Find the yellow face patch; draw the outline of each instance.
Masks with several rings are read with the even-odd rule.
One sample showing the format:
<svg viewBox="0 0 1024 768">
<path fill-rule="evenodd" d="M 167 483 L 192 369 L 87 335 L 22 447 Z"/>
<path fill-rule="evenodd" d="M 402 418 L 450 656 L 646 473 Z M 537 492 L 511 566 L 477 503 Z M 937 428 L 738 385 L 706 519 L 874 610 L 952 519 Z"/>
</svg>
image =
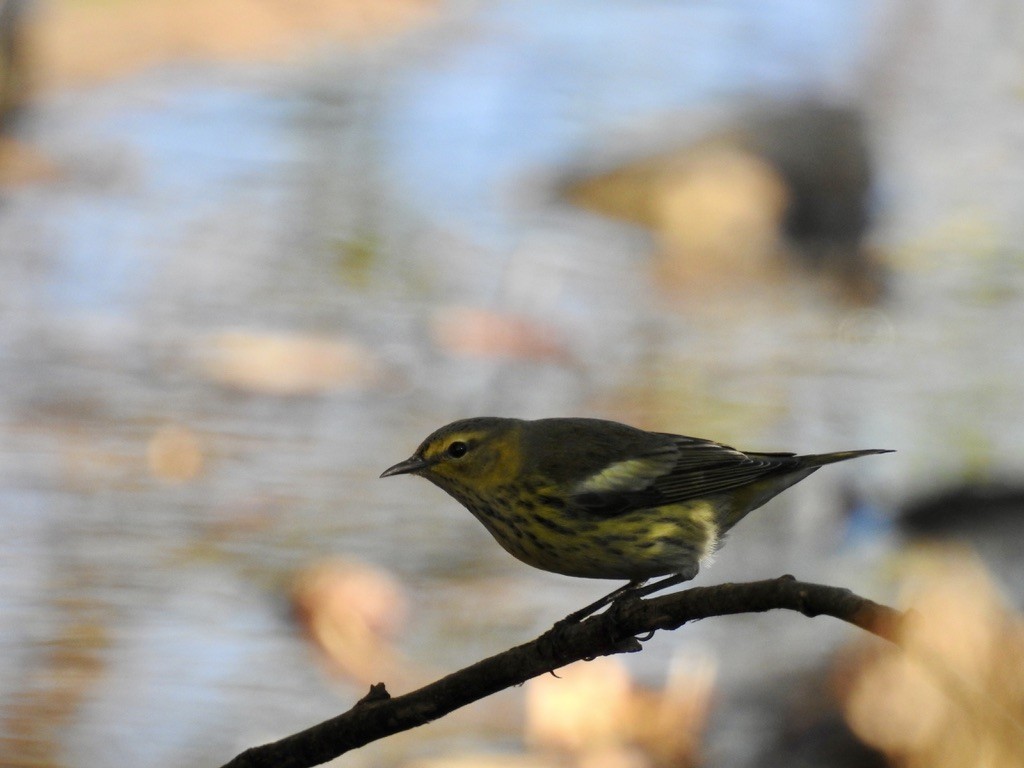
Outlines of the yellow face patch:
<svg viewBox="0 0 1024 768">
<path fill-rule="evenodd" d="M 479 489 L 493 487 L 511 482 L 520 471 L 521 459 L 516 448 L 516 434 L 511 431 L 496 437 L 482 431 L 447 434 L 443 440 L 429 445 L 423 450 L 424 458 L 434 463 L 428 471 L 438 477 L 460 482 L 470 480 Z M 458 457 L 451 455 L 451 445 L 462 442 L 467 448 L 466 452 Z"/>
<path fill-rule="evenodd" d="M 428 460 L 433 461 L 444 458 L 452 445 L 459 442 L 464 443 L 468 446 L 480 443 L 484 439 L 485 434 L 481 432 L 465 432 L 446 435 L 443 440 L 437 440 L 425 446 L 422 451 L 424 458 Z"/>
</svg>

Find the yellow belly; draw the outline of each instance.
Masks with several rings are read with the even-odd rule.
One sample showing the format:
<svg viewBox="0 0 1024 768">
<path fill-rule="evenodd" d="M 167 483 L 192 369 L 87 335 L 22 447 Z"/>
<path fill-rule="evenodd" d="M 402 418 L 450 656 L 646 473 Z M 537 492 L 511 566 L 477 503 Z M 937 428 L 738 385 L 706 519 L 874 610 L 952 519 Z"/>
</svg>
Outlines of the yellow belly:
<svg viewBox="0 0 1024 768">
<path fill-rule="evenodd" d="M 561 510 L 547 509 L 507 512 L 487 520 L 475 512 L 499 543 L 513 556 L 534 567 L 571 576 L 630 580 L 691 571 L 695 573 L 701 560 L 713 554 L 719 540 L 714 508 L 708 502 L 692 502 L 636 511 L 617 517 L 602 519 L 568 516 Z"/>
</svg>

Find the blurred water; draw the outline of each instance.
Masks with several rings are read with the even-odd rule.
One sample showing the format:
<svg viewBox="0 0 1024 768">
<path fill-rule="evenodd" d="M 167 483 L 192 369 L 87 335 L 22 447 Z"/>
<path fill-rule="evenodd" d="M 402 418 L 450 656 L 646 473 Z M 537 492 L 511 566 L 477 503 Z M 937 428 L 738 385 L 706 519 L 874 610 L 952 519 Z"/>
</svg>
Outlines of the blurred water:
<svg viewBox="0 0 1024 768">
<path fill-rule="evenodd" d="M 894 271 L 891 301 L 870 310 L 837 306 L 810 284 L 754 292 L 716 307 L 664 297 L 647 262 L 644 234 L 557 205 L 534 184 L 643 113 L 692 109 L 769 94 L 843 94 L 856 75 L 868 13 L 857 3 L 603 4 L 486 3 L 448 28 L 386 55 L 342 53 L 302 68 L 178 66 L 44 99 L 32 116 L 31 136 L 59 165 L 61 178 L 5 192 L 0 206 L 2 486 L 0 567 L 0 745 L 21 760 L 29 743 L 51 765 L 219 763 L 244 747 L 300 729 L 350 705 L 363 687 L 327 676 L 288 618 L 287 585 L 297 570 L 323 556 L 342 555 L 391 569 L 412 595 L 411 627 L 398 645 L 424 669 L 447 670 L 527 638 L 607 587 L 529 571 L 502 553 L 473 520 L 433 488 L 376 477 L 437 425 L 482 411 L 518 415 L 591 414 L 725 440 L 753 449 L 898 448 L 901 453 L 823 472 L 739 528 L 701 583 L 792 573 L 887 596 L 877 562 L 843 546 L 839 491 L 849 485 L 881 507 L 955 476 L 1019 475 L 1024 446 L 1020 423 L 1024 272 L 1015 238 L 1021 207 L 1020 100 L 997 88 L 983 106 L 1004 135 L 998 206 L 972 174 L 944 173 L 942 190 L 931 185 L 942 141 L 921 140 L 916 128 L 927 109 L 946 110 L 960 82 L 926 100 L 916 51 L 937 49 L 950 25 L 933 27 L 934 48 L 916 42 L 894 80 L 922 100 L 911 121 L 885 101 L 879 119 L 884 186 L 880 239 Z M 631 663 L 653 681 L 679 649 L 715 654 L 729 692 L 828 652 L 848 631 L 783 615 L 715 622 L 657 639 Z M 238 329 L 351 341 L 376 362 L 375 379 L 335 372 L 305 393 L 284 396 L 226 382 L 209 371 L 223 333 Z M 431 329 L 460 304 L 516 312 L 562 343 L 562 354 L 536 358 L 457 355 Z M 466 740 L 457 718 L 345 758 L 388 765 Z M 154 469 L 154 447 L 168 425 L 192 435 L 201 462 L 199 472 L 179 480 Z M 510 743 L 516 700 L 507 694 L 482 709 L 469 738 L 472 745 Z M 717 741 L 721 765 L 741 765 L 750 745 L 731 751 Z M 958 146 L 991 145 L 990 132 L 957 133 Z M 778 641 L 754 655 L 749 644 L 766 633 Z M 892 545 L 881 525 L 874 545 Z"/>
<path fill-rule="evenodd" d="M 429 50 L 418 70 L 402 77 L 389 96 L 389 109 L 398 113 L 383 130 L 385 168 L 427 218 L 443 223 L 454 220 L 486 244 L 505 244 L 515 236 L 513 186 L 526 176 L 573 161 L 588 143 L 645 115 L 688 109 L 695 111 L 722 100 L 816 95 L 837 98 L 849 93 L 872 17 L 872 4 L 852 2 L 812 3 L 784 0 L 780 2 L 697 3 L 623 2 L 519 2 L 487 4 L 469 19 L 458 49 Z"/>
</svg>

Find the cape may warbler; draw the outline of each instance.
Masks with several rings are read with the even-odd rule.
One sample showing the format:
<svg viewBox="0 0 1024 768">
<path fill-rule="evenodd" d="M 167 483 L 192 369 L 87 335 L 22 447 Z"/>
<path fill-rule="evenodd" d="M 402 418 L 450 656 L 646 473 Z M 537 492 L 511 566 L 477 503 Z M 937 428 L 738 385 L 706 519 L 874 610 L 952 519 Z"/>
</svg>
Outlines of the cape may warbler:
<svg viewBox="0 0 1024 768">
<path fill-rule="evenodd" d="M 533 567 L 570 576 L 628 580 L 628 584 L 572 616 L 579 619 L 624 594 L 642 595 L 695 577 L 701 563 L 716 551 L 726 532 L 745 515 L 824 465 L 888 450 L 864 450 L 800 456 L 790 453 L 747 453 L 709 440 L 642 430 L 611 421 L 581 418 L 557 418 L 529 421 L 509 418 L 481 417 L 453 422 L 429 435 L 410 458 L 387 469 L 380 477 L 407 474 L 421 475 L 463 504 L 510 554 Z M 669 577 L 640 590 L 640 586 L 656 575 Z"/>
</svg>

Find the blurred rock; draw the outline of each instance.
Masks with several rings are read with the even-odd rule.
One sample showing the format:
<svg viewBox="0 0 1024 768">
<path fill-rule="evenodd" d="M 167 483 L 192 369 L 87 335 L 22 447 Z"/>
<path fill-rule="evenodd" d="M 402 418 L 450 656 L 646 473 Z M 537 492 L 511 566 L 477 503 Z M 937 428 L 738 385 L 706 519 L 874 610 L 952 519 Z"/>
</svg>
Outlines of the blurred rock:
<svg viewBox="0 0 1024 768">
<path fill-rule="evenodd" d="M 910 502 L 901 511 L 899 517 L 901 526 L 909 533 L 917 535 L 945 535 L 957 533 L 966 533 L 990 522 L 1007 521 L 1024 527 L 1024 486 L 1007 481 L 989 481 L 976 483 L 964 483 L 937 491 Z"/>
<path fill-rule="evenodd" d="M 881 269 L 862 241 L 869 225 L 868 206 L 873 176 L 864 126 L 859 114 L 852 109 L 809 103 L 761 109 L 740 118 L 727 128 L 681 147 L 569 182 L 564 189 L 569 200 L 591 210 L 653 229 L 659 242 L 660 271 L 683 289 L 703 289 L 768 279 L 780 272 L 779 249 L 793 255 L 799 263 L 831 277 L 848 299 L 875 301 L 883 290 Z"/>
<path fill-rule="evenodd" d="M 1024 604 L 1024 560 L 1020 553 L 1020 543 L 1024 534 L 1024 487 L 1011 479 L 960 483 L 925 495 L 906 504 L 898 513 L 898 524 L 904 534 L 914 540 L 948 542 L 969 546 L 981 559 L 1018 604 Z"/>
<path fill-rule="evenodd" d="M 788 197 L 784 182 L 774 169 L 755 155 L 735 147 L 705 147 L 679 162 L 663 180 L 655 200 L 658 233 L 660 240 L 660 276 L 676 285 L 699 285 L 705 288 L 722 279 L 733 283 L 738 277 L 771 280 L 778 270 L 775 261 L 780 248 L 779 235 Z"/>
<path fill-rule="evenodd" d="M 379 372 L 376 359 L 365 349 L 352 341 L 273 333 L 234 331 L 222 333 L 211 338 L 200 352 L 203 370 L 208 377 L 222 386 L 247 392 L 285 396 L 311 395 L 342 388 L 363 388 L 376 380 Z"/>
<path fill-rule="evenodd" d="M 738 701 L 731 703 L 734 717 L 739 709 L 747 708 L 747 715 L 740 714 L 730 733 L 739 740 L 744 735 L 738 730 L 754 721 L 763 735 L 763 742 L 752 759 L 741 764 L 753 768 L 892 768 L 890 764 L 881 753 L 864 744 L 851 730 L 844 718 L 831 678 L 829 659 L 824 659 L 802 670 L 786 672 L 780 675 L 769 674 L 767 678 L 745 689 Z"/>
<path fill-rule="evenodd" d="M 607 174 L 578 182 L 570 191 L 570 200 L 582 206 L 653 229 L 659 244 L 659 270 L 662 276 L 676 285 L 698 285 L 702 287 L 770 276 L 774 271 L 787 195 L 784 181 L 770 165 L 741 147 L 723 142 L 713 142 L 617 169 Z"/>
</svg>

